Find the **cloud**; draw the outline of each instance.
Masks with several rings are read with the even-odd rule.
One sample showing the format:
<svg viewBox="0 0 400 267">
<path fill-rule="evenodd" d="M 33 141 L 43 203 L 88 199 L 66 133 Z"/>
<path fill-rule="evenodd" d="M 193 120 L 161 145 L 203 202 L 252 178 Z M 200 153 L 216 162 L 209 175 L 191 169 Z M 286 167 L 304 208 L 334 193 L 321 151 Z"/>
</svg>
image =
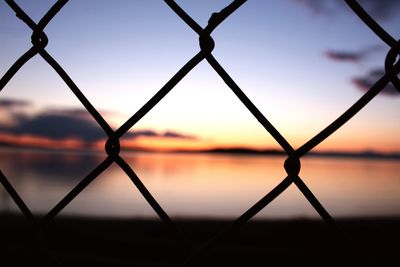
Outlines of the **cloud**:
<svg viewBox="0 0 400 267">
<path fill-rule="evenodd" d="M 397 8 L 400 7 L 400 1 L 396 0 L 359 0 L 360 5 L 372 16 L 377 19 L 389 19 L 396 15 Z M 341 12 L 345 9 L 349 9 L 350 8 L 341 0 L 296 0 L 295 1 L 304 5 L 315 13 L 318 14 L 333 14 Z"/>
<path fill-rule="evenodd" d="M 360 0 L 360 4 L 363 4 L 365 1 L 366 9 L 371 11 L 371 15 L 377 18 L 386 19 L 390 18 L 396 14 L 398 10 L 398 7 L 400 7 L 400 1 L 396 0 Z"/>
<path fill-rule="evenodd" d="M 369 72 L 368 75 L 361 77 L 357 77 L 353 79 L 352 78 L 353 85 L 354 84 L 360 89 L 364 91 L 366 91 L 370 89 L 385 73 L 386 72 L 382 69 L 374 69 Z M 387 95 L 397 96 L 400 94 L 392 83 L 389 83 L 382 91 L 381 93 Z"/>
<path fill-rule="evenodd" d="M 331 13 L 333 8 L 332 3 L 333 5 L 334 1 L 316 0 L 294 0 L 298 3 L 302 4 L 317 14 L 324 14 Z"/>
<path fill-rule="evenodd" d="M 352 52 L 338 51 L 334 51 L 330 50 L 325 53 L 325 55 L 330 59 L 336 61 L 343 61 L 358 62 L 362 60 L 364 56 L 362 53 L 358 52 Z"/>
<path fill-rule="evenodd" d="M 133 138 L 146 137 L 165 138 L 183 139 L 190 140 L 196 140 L 197 138 L 198 137 L 192 135 L 188 135 L 172 131 L 168 131 L 161 133 L 151 130 L 137 130 L 135 131 L 126 133 L 123 138 Z"/>
<path fill-rule="evenodd" d="M 70 110 L 63 110 L 65 111 L 58 110 L 57 112 L 51 111 L 44 112 L 31 117 L 21 114 L 14 118 L 16 122 L 11 126 L 0 126 L 0 131 L 4 133 L 19 135 L 30 135 L 47 138 L 55 140 L 61 140 L 70 138 L 74 138 L 88 142 L 96 141 L 107 138 L 105 134 L 100 127 L 92 120 L 92 121 L 79 114 L 76 114 Z"/>
<path fill-rule="evenodd" d="M 190 135 L 186 135 L 170 131 L 166 131 L 168 132 L 163 133 L 163 137 L 167 138 L 171 138 L 186 139 L 198 139 L 194 136 Z"/>
<path fill-rule="evenodd" d="M 364 48 L 359 51 L 345 51 L 333 50 L 329 50 L 325 52 L 325 56 L 329 59 L 340 62 L 348 62 L 357 63 L 363 60 L 369 56 L 373 53 L 379 51 L 383 49 L 383 47 L 379 45 L 374 45 L 376 46 L 371 46 Z"/>
<path fill-rule="evenodd" d="M 11 125 L 0 122 L 0 133 L 15 135 L 29 135 L 55 140 L 62 140 L 72 138 L 89 143 L 105 140 L 107 139 L 107 135 L 86 110 L 82 109 L 49 109 L 33 116 L 29 116 L 25 113 L 21 112 L 17 114 L 13 114 L 13 122 Z M 160 138 L 169 138 L 193 140 L 197 139 L 197 137 L 172 131 L 161 132 L 157 132 L 153 130 L 135 130 L 137 131 L 128 132 L 122 137 L 125 139 L 133 139 L 141 137 Z M 17 105 L 18 102 L 10 100 L 11 105 Z"/>
<path fill-rule="evenodd" d="M 21 100 L 9 99 L 0 99 L 0 109 L 5 108 L 15 108 L 26 107 L 32 104 L 28 101 Z"/>
</svg>

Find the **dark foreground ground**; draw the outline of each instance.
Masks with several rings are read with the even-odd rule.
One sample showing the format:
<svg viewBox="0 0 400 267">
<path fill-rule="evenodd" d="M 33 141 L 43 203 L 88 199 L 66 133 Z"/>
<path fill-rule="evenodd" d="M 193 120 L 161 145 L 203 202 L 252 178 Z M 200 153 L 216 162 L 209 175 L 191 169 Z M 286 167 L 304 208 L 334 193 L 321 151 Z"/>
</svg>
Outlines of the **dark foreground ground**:
<svg viewBox="0 0 400 267">
<path fill-rule="evenodd" d="M 197 221 L 179 220 L 177 225 L 188 239 L 189 245 L 172 234 L 165 225 L 157 221 L 72 218 L 66 217 L 56 218 L 48 227 L 45 233 L 33 235 L 30 227 L 22 217 L 0 214 L 0 266 L 169 266 L 182 266 L 189 255 L 221 229 L 230 224 L 226 221 L 195 220 Z M 205 252 L 187 266 L 400 266 L 400 219 L 372 219 L 338 220 L 338 231 L 319 221 L 302 220 L 282 221 L 258 221 L 250 222 L 239 231 L 217 242 L 212 250 Z"/>
</svg>

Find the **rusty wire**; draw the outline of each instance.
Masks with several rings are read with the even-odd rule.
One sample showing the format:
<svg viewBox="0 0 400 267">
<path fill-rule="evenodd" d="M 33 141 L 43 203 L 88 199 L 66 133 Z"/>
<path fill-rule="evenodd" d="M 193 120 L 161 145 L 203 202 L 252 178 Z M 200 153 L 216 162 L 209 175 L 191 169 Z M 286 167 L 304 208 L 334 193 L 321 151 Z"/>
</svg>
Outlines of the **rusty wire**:
<svg viewBox="0 0 400 267">
<path fill-rule="evenodd" d="M 397 75 L 400 70 L 400 61 L 395 61 L 400 52 L 400 43 L 389 34 L 360 6 L 356 0 L 344 0 L 348 5 L 377 36 L 390 47 L 385 60 L 385 74 L 353 105 L 337 119 L 299 148 L 295 150 L 290 144 L 259 110 L 240 88 L 212 54 L 215 44 L 211 34 L 219 25 L 248 0 L 235 0 L 219 12 L 213 13 L 208 22 L 207 26 L 203 28 L 195 21 L 173 0 L 165 0 L 166 4 L 194 31 L 198 34 L 200 51 L 181 68 L 160 90 L 120 127 L 114 131 L 55 59 L 45 49 L 49 42 L 44 29 L 69 0 L 58 0 L 41 19 L 37 24 L 12 0 L 4 0 L 15 13 L 32 31 L 31 41 L 32 47 L 17 60 L 8 70 L 0 80 L 0 92 L 23 65 L 36 55 L 40 55 L 59 75 L 108 136 L 105 146 L 107 157 L 71 190 L 68 194 L 47 213 L 42 220 L 36 221 L 33 214 L 2 172 L 0 170 L 0 182 L 32 226 L 34 230 L 39 233 L 84 189 L 114 162 L 123 170 L 161 219 L 182 241 L 186 245 L 191 244 L 163 209 L 133 170 L 119 154 L 120 150 L 119 139 L 126 133 L 151 110 L 195 67 L 204 60 L 216 71 L 226 84 L 287 154 L 287 158 L 283 166 L 287 173 L 287 177 L 232 223 L 200 247 L 192 248 L 183 265 L 190 265 L 201 255 L 207 252 L 219 241 L 227 236 L 231 236 L 247 222 L 289 187 L 292 183 L 296 185 L 325 222 L 335 227 L 334 220 L 303 181 L 299 175 L 301 167 L 300 159 L 341 127 L 355 115 L 365 106 L 391 82 L 400 93 L 400 81 Z"/>
</svg>

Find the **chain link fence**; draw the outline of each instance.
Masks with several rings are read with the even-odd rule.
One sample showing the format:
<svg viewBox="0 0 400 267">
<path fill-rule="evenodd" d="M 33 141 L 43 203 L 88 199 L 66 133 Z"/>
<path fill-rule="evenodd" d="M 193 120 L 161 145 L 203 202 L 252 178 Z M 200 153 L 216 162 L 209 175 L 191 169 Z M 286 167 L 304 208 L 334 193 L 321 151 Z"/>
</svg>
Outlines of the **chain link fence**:
<svg viewBox="0 0 400 267">
<path fill-rule="evenodd" d="M 265 129 L 279 144 L 288 156 L 284 164 L 287 175 L 280 183 L 238 218 L 202 246 L 191 249 L 182 265 L 189 266 L 201 256 L 206 254 L 216 243 L 227 237 L 234 237 L 236 232 L 291 185 L 295 184 L 325 222 L 336 229 L 335 221 L 303 181 L 299 174 L 301 167 L 301 158 L 323 141 L 347 122 L 365 106 L 391 82 L 400 93 L 400 81 L 397 75 L 400 71 L 400 62 L 397 58 L 400 52 L 400 43 L 390 35 L 354 0 L 344 0 L 348 5 L 361 20 L 385 43 L 390 47 L 385 60 L 385 74 L 353 105 L 338 118 L 298 149 L 294 149 L 284 137 L 257 108 L 219 63 L 212 53 L 215 44 L 211 34 L 219 25 L 246 2 L 246 0 L 235 0 L 219 12 L 211 15 L 207 25 L 204 29 L 194 20 L 173 0 L 165 0 L 166 4 L 199 36 L 200 51 L 195 55 L 145 104 L 123 124 L 117 130 L 113 130 L 61 66 L 46 50 L 48 39 L 44 31 L 46 27 L 68 1 L 58 0 L 40 20 L 37 24 L 24 11 L 14 0 L 6 0 L 6 2 L 20 20 L 32 30 L 32 47 L 14 63 L 0 80 L 1 91 L 25 63 L 35 56 L 40 55 L 59 75 L 108 136 L 105 146 L 107 157 L 83 179 L 53 208 L 39 221 L 34 216 L 23 200 L 0 170 L 0 182 L 17 205 L 30 224 L 38 239 L 52 220 L 93 181 L 114 162 L 123 170 L 161 219 L 184 244 L 188 245 L 189 241 L 160 205 L 135 172 L 120 155 L 120 147 L 119 140 L 171 91 L 191 70 L 204 60 L 209 64 Z"/>
</svg>

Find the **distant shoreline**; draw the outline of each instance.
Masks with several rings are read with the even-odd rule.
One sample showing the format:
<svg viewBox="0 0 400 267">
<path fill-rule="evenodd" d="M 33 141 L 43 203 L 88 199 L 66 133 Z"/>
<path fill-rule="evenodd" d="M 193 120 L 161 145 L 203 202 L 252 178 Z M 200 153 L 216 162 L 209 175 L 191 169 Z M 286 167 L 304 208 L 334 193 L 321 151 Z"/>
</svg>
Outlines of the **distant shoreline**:
<svg viewBox="0 0 400 267">
<path fill-rule="evenodd" d="M 314 152 L 312 151 L 305 155 L 307 156 L 324 157 L 349 158 L 360 158 L 383 159 L 393 159 L 400 160 L 400 153 L 384 153 L 373 151 L 350 152 L 338 151 L 334 151 Z M 259 150 L 244 148 L 230 148 L 226 149 L 220 148 L 215 149 L 203 150 L 194 151 L 186 150 L 176 150 L 171 152 L 176 153 L 199 154 L 228 154 L 251 155 L 256 155 L 279 156 L 284 156 L 288 155 L 283 151 L 277 150 L 268 150 L 270 149 L 263 150 Z"/>
<path fill-rule="evenodd" d="M 249 155 L 272 156 L 284 156 L 288 155 L 282 150 L 270 149 L 256 149 L 237 147 L 239 148 L 220 148 L 196 150 L 182 150 L 184 149 L 161 151 L 143 148 L 126 148 L 121 150 L 122 152 L 139 153 L 154 153 L 177 154 L 212 154 L 219 155 L 217 154 L 225 155 Z M 353 152 L 341 151 L 311 151 L 304 156 L 307 157 L 319 157 L 342 158 L 376 159 L 400 160 L 400 152 L 390 153 L 386 153 L 375 151 L 357 151 Z M 47 148 L 31 146 L 22 146 L 6 144 L 0 144 L 0 150 L 24 150 L 36 152 L 77 153 L 102 153 L 102 151 L 98 151 L 90 148 L 84 149 Z"/>
</svg>

